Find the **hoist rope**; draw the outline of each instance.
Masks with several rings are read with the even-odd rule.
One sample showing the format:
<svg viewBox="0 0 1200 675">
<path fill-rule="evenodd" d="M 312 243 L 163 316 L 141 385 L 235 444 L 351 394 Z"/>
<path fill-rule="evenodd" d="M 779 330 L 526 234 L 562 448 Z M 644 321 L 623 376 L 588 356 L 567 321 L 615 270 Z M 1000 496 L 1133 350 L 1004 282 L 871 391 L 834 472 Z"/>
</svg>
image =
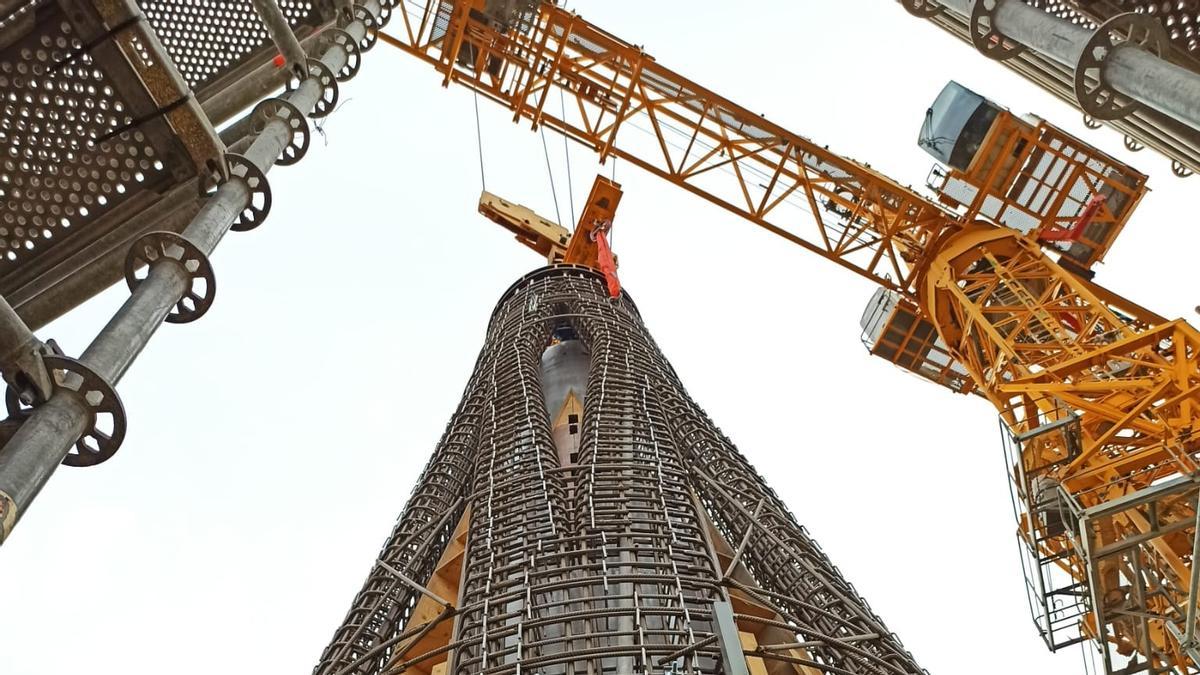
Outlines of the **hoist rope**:
<svg viewBox="0 0 1200 675">
<path fill-rule="evenodd" d="M 575 212 L 575 207 L 573 197 L 573 181 L 571 173 L 571 161 L 569 149 L 569 144 L 567 135 L 563 133 L 564 153 L 566 160 L 568 186 L 567 184 L 570 208 L 571 222 L 573 224 L 577 223 Z M 562 87 L 559 88 L 561 119 L 565 124 L 566 120 L 565 109 L 565 99 Z"/>
<path fill-rule="evenodd" d="M 482 144 L 482 135 L 479 108 L 478 94 L 477 90 L 472 89 L 474 96 L 475 119 L 476 123 L 477 139 L 477 147 L 479 159 L 479 164 L 481 180 L 481 189 L 486 192 L 486 183 L 484 159 Z"/>
<path fill-rule="evenodd" d="M 556 217 L 556 221 L 563 226 L 557 195 L 552 168 L 549 156 L 544 126 L 540 126 L 539 130 L 543 147 L 546 166 L 551 190 L 555 207 Z M 570 229 L 569 225 L 565 226 Z"/>
</svg>

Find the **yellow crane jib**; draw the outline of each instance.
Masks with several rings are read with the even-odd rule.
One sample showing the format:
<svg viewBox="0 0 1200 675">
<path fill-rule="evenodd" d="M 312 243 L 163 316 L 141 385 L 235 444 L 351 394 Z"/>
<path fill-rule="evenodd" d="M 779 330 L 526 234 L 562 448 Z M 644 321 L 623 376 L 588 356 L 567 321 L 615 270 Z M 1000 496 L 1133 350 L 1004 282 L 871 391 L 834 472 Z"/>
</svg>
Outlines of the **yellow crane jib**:
<svg viewBox="0 0 1200 675">
<path fill-rule="evenodd" d="M 1051 649 L 1091 640 L 1109 675 L 1146 672 L 1188 675 L 1198 670 L 1198 610 L 1200 471 L 1200 334 L 1183 320 L 1167 321 L 1089 280 L 1093 264 L 1102 260 L 1146 191 L 1145 176 L 1035 117 L 1020 118 L 953 82 L 931 106 L 921 126 L 920 146 L 940 162 L 927 182 L 932 198 L 772 122 L 659 63 L 643 51 L 551 2 L 484 0 L 429 0 L 401 11 L 402 32 L 382 38 L 433 65 L 447 83 L 459 83 L 511 110 L 514 120 L 552 128 L 596 152 L 602 161 L 614 157 L 655 175 L 879 285 L 879 291 L 862 322 L 871 352 L 939 384 L 988 399 L 1000 414 L 1030 598 L 1039 631 Z M 521 240 L 549 257 L 562 238 L 549 229 Z"/>
<path fill-rule="evenodd" d="M 592 235 L 604 223 L 610 228 L 623 193 L 619 184 L 603 176 L 597 176 L 582 213 L 573 233 L 552 220 L 539 215 L 531 209 L 484 191 L 479 202 L 479 213 L 516 235 L 517 241 L 535 251 L 550 263 L 565 263 L 581 265 L 602 270 L 596 238 Z"/>
</svg>

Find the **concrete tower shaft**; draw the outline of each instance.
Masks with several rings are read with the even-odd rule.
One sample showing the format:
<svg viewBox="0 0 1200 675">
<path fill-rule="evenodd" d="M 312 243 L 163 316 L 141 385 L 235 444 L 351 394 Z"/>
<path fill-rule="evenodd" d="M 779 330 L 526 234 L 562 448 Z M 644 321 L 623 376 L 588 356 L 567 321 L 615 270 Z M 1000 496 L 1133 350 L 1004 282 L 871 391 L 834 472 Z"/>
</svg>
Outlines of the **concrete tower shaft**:
<svg viewBox="0 0 1200 675">
<path fill-rule="evenodd" d="M 398 523 L 315 671 L 318 675 L 403 673 L 723 673 L 919 673 L 916 662 L 844 579 L 751 466 L 690 398 L 647 332 L 629 296 L 609 300 L 601 277 L 587 269 L 556 265 L 527 275 L 506 293 L 494 312 L 485 344 L 463 398 Z M 574 423 L 560 414 L 574 410 Z"/>
</svg>

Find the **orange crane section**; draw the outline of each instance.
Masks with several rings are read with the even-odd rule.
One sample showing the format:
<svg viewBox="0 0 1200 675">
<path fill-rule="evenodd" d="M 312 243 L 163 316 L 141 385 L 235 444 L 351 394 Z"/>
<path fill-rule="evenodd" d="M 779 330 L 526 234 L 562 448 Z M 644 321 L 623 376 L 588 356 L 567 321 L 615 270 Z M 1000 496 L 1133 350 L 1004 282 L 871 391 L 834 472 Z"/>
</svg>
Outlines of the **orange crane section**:
<svg viewBox="0 0 1200 675">
<path fill-rule="evenodd" d="M 955 391 L 978 393 L 1000 411 L 1029 589 L 1038 629 L 1052 650 L 1090 639 L 1102 655 L 1105 673 L 1193 673 L 1200 662 L 1197 616 L 1200 494 L 1200 360 L 1200 334 L 1183 320 L 1167 321 L 1090 281 L 1091 267 L 1102 259 L 1146 191 L 1145 176 L 1036 118 L 1019 118 L 952 82 L 929 110 L 919 140 L 943 164 L 928 180 L 933 199 L 781 127 L 663 67 L 644 52 L 550 2 L 530 0 L 432 0 L 400 14 L 403 33 L 382 39 L 432 64 L 449 84 L 460 83 L 512 110 L 513 118 L 551 127 L 607 157 L 622 158 L 870 280 L 881 288 L 863 323 L 872 352 Z M 569 255 L 574 243 L 559 230 L 492 204 L 483 210 L 548 259 Z M 610 217 L 585 216 L 578 230 L 607 227 Z"/>
</svg>

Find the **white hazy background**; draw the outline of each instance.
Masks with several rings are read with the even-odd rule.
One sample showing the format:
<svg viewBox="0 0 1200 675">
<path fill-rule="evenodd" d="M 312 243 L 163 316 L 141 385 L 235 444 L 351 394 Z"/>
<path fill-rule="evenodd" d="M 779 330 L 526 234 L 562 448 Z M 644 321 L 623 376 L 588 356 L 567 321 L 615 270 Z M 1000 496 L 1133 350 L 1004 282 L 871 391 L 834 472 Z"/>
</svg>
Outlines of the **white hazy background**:
<svg viewBox="0 0 1200 675">
<path fill-rule="evenodd" d="M 367 57 L 360 76 L 342 87 L 343 104 L 303 163 L 271 172 L 275 208 L 263 228 L 229 235 L 214 257 L 220 287 L 213 310 L 197 324 L 164 326 L 119 386 L 129 417 L 129 435 L 117 457 L 97 469 L 60 469 L 0 553 L 0 673 L 6 675 L 307 674 L 343 617 L 461 395 L 498 295 L 540 261 L 475 211 L 480 185 L 471 94 L 444 88 L 430 67 L 381 43 Z M 759 469 L 879 614 L 932 673 L 1063 675 L 1083 672 L 1078 650 L 1049 655 L 1027 615 L 996 414 L 983 400 L 950 394 L 865 353 L 857 324 L 872 285 L 699 199 L 626 165 L 617 166 L 625 192 L 614 236 L 624 283 L 692 394 Z M 924 110 L 951 77 L 1019 113 L 1035 112 L 1151 174 L 1153 189 L 1103 266 L 1097 280 L 1169 317 L 1188 316 L 1200 299 L 1191 280 L 1196 247 L 1196 179 L 1179 180 L 1153 152 L 1126 153 L 1116 132 L 1085 130 L 1078 113 L 886 0 L 787 1 L 575 0 L 573 10 L 652 53 L 660 62 L 808 137 L 913 184 L 922 184 L 933 161 L 915 145 Z M 554 213 L 540 140 L 502 108 L 480 101 L 488 189 L 548 214 Z M 77 355 L 128 295 L 115 287 L 40 333 Z M 579 209 L 598 167 L 590 151 L 572 147 L 575 202 Z M 568 204 L 561 137 L 550 135 L 563 212 Z"/>
</svg>

